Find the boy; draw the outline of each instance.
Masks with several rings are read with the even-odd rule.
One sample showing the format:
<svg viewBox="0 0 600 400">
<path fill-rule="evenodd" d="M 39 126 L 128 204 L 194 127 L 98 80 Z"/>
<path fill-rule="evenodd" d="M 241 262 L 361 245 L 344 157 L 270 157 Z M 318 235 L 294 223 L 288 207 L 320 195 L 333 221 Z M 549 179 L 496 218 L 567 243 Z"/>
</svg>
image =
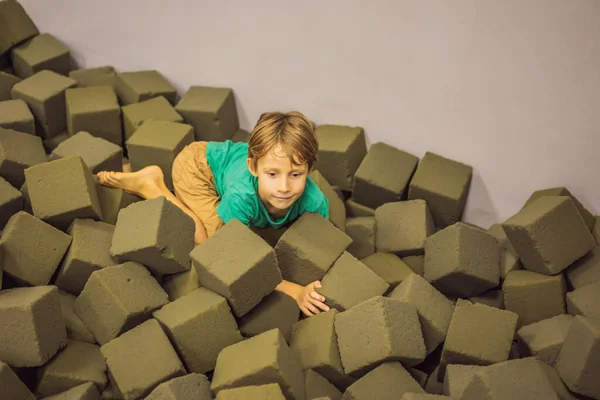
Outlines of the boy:
<svg viewBox="0 0 600 400">
<path fill-rule="evenodd" d="M 261 115 L 250 136 L 249 143 L 217 142 L 195 142 L 187 146 L 177 155 L 172 168 L 174 194 L 167 189 L 161 169 L 157 166 L 149 166 L 135 172 L 99 172 L 98 176 L 101 184 L 112 187 L 120 188 L 146 199 L 164 196 L 190 216 L 196 223 L 195 241 L 200 244 L 227 222 L 234 218 L 249 226 L 264 227 L 270 226 L 279 227 L 294 220 L 302 214 L 308 212 L 318 213 L 328 220 L 328 200 L 308 175 L 315 167 L 318 149 L 318 142 L 311 124 L 300 112 L 269 112 Z M 276 289 L 294 298 L 303 313 L 310 316 L 330 309 L 324 304 L 325 298 L 314 290 L 322 286 L 318 280 L 304 287 L 295 283 L 283 280 Z"/>
</svg>

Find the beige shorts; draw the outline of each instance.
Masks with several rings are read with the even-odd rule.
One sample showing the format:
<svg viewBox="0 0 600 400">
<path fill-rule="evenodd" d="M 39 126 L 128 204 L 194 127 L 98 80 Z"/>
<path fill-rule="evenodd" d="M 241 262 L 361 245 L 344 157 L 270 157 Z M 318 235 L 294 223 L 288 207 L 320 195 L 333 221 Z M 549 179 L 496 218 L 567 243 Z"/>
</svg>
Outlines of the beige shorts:
<svg viewBox="0 0 600 400">
<path fill-rule="evenodd" d="M 222 220 L 218 215 L 216 210 L 220 202 L 220 198 L 217 192 L 214 179 L 214 175 L 207 161 L 206 152 L 207 142 L 199 141 L 186 146 L 177 156 L 174 161 L 172 169 L 172 175 L 174 191 L 175 196 L 195 214 L 196 214 L 203 224 L 209 237 L 224 224 Z"/>
</svg>

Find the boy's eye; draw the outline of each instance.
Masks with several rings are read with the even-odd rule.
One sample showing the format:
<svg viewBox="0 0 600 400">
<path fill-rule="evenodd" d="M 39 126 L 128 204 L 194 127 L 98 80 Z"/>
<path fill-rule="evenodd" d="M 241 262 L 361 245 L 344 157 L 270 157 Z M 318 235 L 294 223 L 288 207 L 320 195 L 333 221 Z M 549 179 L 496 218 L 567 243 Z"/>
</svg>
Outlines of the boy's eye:
<svg viewBox="0 0 600 400">
<path fill-rule="evenodd" d="M 299 173 L 294 173 L 293 172 L 292 177 L 297 178 L 301 176 L 303 174 Z"/>
<path fill-rule="evenodd" d="M 269 177 L 275 177 L 276 175 L 277 174 L 273 172 L 269 172 L 267 173 Z"/>
</svg>

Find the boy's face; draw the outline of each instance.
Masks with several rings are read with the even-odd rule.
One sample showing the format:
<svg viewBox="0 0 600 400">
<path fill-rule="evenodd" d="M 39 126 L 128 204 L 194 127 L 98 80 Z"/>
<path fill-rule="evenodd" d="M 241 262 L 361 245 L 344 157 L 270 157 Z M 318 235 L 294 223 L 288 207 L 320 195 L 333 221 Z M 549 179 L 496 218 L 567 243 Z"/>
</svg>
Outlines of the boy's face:
<svg viewBox="0 0 600 400">
<path fill-rule="evenodd" d="M 291 206 L 302 194 L 305 188 L 306 180 L 309 172 L 307 163 L 299 164 L 295 164 L 284 150 L 279 146 L 275 146 L 272 150 L 258 160 L 256 170 L 254 170 L 251 157 L 247 159 L 248 167 L 251 173 L 258 178 L 258 188 L 259 196 L 270 214 L 274 214 L 280 216 L 284 215 Z"/>
</svg>

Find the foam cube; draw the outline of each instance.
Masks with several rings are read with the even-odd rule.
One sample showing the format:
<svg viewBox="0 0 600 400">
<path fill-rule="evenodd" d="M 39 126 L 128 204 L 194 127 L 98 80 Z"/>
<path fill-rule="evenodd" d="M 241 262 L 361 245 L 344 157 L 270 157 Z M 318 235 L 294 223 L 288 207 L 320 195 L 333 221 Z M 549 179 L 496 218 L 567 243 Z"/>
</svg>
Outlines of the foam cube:
<svg viewBox="0 0 600 400">
<path fill-rule="evenodd" d="M 47 153 L 50 153 L 55 150 L 58 146 L 59 145 L 70 137 L 68 133 L 69 132 L 64 131 L 51 138 L 45 139 L 43 141 L 43 146 Z"/>
<path fill-rule="evenodd" d="M 510 272 L 502 286 L 504 292 L 505 308 L 519 315 L 519 325 L 526 325 L 565 313 L 565 295 L 566 289 L 564 277 L 561 274 L 553 276 L 549 276 L 524 270 Z"/>
<path fill-rule="evenodd" d="M 316 280 L 322 279 L 334 262 L 348 247 L 353 240 L 343 232 L 337 229 L 320 215 L 315 213 L 305 213 L 296 220 L 292 225 L 281 237 L 275 247 L 277 258 L 283 279 L 297 283 L 304 286 Z"/>
<path fill-rule="evenodd" d="M 415 306 L 417 310 L 420 322 L 427 354 L 429 354 L 444 341 L 454 309 L 453 304 L 442 294 L 423 278 L 413 273 L 407 277 L 390 293 L 389 298 L 403 301 L 411 304 Z"/>
<path fill-rule="evenodd" d="M 155 319 L 159 321 L 185 364 L 188 371 L 198 373 L 205 373 L 214 369 L 219 352 L 226 347 L 242 340 L 238 327 L 225 298 L 207 289 L 200 288 L 164 306 L 153 314 Z"/>
<path fill-rule="evenodd" d="M 0 127 L 7 129 L 12 129 L 21 132 L 35 135 L 35 124 L 33 115 L 24 100 L 17 99 L 17 100 L 0 101 Z"/>
<path fill-rule="evenodd" d="M 233 136 L 231 139 L 233 143 L 244 142 L 248 143 L 249 141 L 250 134 L 247 130 L 239 129 Z"/>
<path fill-rule="evenodd" d="M 106 363 L 100 351 L 100 347 L 96 345 L 80 341 L 68 340 L 66 347 L 41 368 L 39 372 L 39 378 L 36 392 L 38 396 L 47 396 L 54 395 L 85 383 L 90 382 L 94 383 L 99 391 L 102 391 L 106 385 L 107 381 L 105 372 L 106 368 Z"/>
<path fill-rule="evenodd" d="M 375 241 L 376 223 L 374 217 L 357 217 L 348 219 L 346 226 L 346 234 L 352 238 L 352 244 L 348 247 L 347 251 L 355 257 L 358 258 L 364 258 L 372 255 L 375 251 Z"/>
<path fill-rule="evenodd" d="M 65 292 L 59 291 L 61 308 L 65 323 L 67 332 L 67 337 L 71 339 L 88 342 L 89 343 L 96 343 L 96 340 L 93 335 L 81 320 L 75 313 L 74 308 L 75 302 L 77 298 L 76 296 Z"/>
<path fill-rule="evenodd" d="M 320 171 L 330 184 L 337 186 L 342 190 L 352 191 L 354 176 L 360 164 L 367 153 L 365 135 L 362 127 L 354 127 L 339 125 L 321 125 L 317 127 L 315 132 L 319 141 L 319 145 L 317 169 Z"/>
<path fill-rule="evenodd" d="M 393 254 L 377 252 L 361 260 L 360 261 L 388 283 L 389 287 L 389 290 L 392 290 L 408 276 L 413 272 L 408 265 L 397 256 Z"/>
<path fill-rule="evenodd" d="M 93 334 L 100 345 L 105 344 L 152 316 L 152 312 L 168 303 L 168 296 L 156 281 L 142 265 L 132 262 L 103 268 L 92 273 L 75 303 L 74 308 L 75 312 Z"/>
<path fill-rule="evenodd" d="M 193 129 L 190 125 L 173 122 L 163 121 L 147 121 L 128 139 L 126 144 L 130 163 L 133 171 L 139 170 L 147 166 L 154 165 L 158 165 L 163 172 L 165 184 L 169 190 L 173 190 L 173 185 L 171 173 L 171 169 L 175 158 L 184 147 L 193 142 L 194 138 Z"/>
<path fill-rule="evenodd" d="M 426 393 L 423 389 L 404 367 L 399 362 L 393 361 L 383 363 L 365 375 L 348 388 L 341 399 L 346 400 L 379 399 L 384 399 L 392 394 L 397 398 L 401 398 L 405 393 Z"/>
<path fill-rule="evenodd" d="M 415 255 L 417 256 L 412 256 L 402 257 L 401 259 L 404 263 L 410 267 L 413 272 L 421 276 L 425 275 L 424 274 L 424 259 L 425 259 L 424 255 Z"/>
<path fill-rule="evenodd" d="M 327 198 L 329 203 L 329 219 L 339 230 L 346 231 L 346 209 L 343 201 L 337 194 L 332 187 L 318 170 L 314 170 L 309 176 L 316 183 L 319 188 Z"/>
<path fill-rule="evenodd" d="M 120 146 L 122 142 L 122 134 L 121 111 L 118 100 L 113 88 L 108 86 L 91 87 L 67 89 L 65 93 L 67 124 L 68 134 L 73 135 L 81 131 L 85 131 L 90 133 L 96 137 L 102 138 L 110 142 Z"/>
<path fill-rule="evenodd" d="M 14 278 L 22 285 L 34 285 L 39 286 L 48 284 L 70 244 L 72 239 L 70 236 L 51 226 L 37 218 L 21 210 L 10 218 L 3 231 L 1 239 L 4 254 L 2 261 L 4 272 Z"/>
<path fill-rule="evenodd" d="M 426 352 L 416 307 L 411 304 L 395 299 L 375 296 L 336 316 L 334 322 L 342 364 L 346 373 L 359 376 L 383 361 L 395 360 L 400 361 L 409 366 L 414 366 L 425 359 Z"/>
<path fill-rule="evenodd" d="M 219 353 L 213 377 L 211 388 L 218 395 L 220 391 L 241 386 L 262 385 L 272 383 L 278 383 L 286 399 L 299 400 L 305 398 L 304 378 L 301 367 L 293 352 L 289 348 L 279 330 L 274 329 L 227 347 Z"/>
<path fill-rule="evenodd" d="M 35 24 L 31 19 L 23 7 L 18 1 L 12 0 L 9 0 L 0 2 L 0 20 L 4 21 L 0 29 L 0 56 L 6 53 L 16 45 L 25 41 L 39 34 L 39 32 Z"/>
<path fill-rule="evenodd" d="M 402 201 L 406 196 L 409 182 L 418 164 L 418 157 L 381 142 L 371 145 L 366 155 L 356 171 L 352 192 L 354 200 L 368 207 L 376 209 L 386 203 Z"/>
<path fill-rule="evenodd" d="M 52 35 L 47 33 L 43 33 L 32 38 L 11 50 L 11 56 L 13 67 L 17 75 L 23 78 L 28 78 L 43 70 L 51 71 L 61 75 L 67 76 L 73 68 L 73 65 L 69 48 L 62 42 Z"/>
<path fill-rule="evenodd" d="M 376 232 L 376 251 L 381 252 L 395 253 L 401 256 L 418 255 L 423 253 L 426 239 L 435 232 L 435 227 L 428 207 L 425 201 L 421 200 L 412 200 L 385 204 L 375 209 L 375 218 L 377 227 Z"/>
<path fill-rule="evenodd" d="M 502 290 L 490 290 L 478 296 L 473 296 L 468 299 L 473 303 L 479 303 L 484 304 L 488 306 L 493 307 L 500 309 L 505 309 L 504 302 L 504 294 Z"/>
<path fill-rule="evenodd" d="M 438 379 L 443 379 L 447 364 L 465 364 L 488 365 L 508 360 L 509 354 L 518 320 L 518 315 L 512 312 L 498 309 L 481 304 L 473 304 L 468 301 L 459 299 L 454 310 L 442 351 Z"/>
<path fill-rule="evenodd" d="M 88 219 L 75 219 L 67 231 L 72 238 L 71 245 L 61 263 L 60 268 L 55 283 L 56 286 L 65 291 L 76 295 L 80 294 L 93 271 L 119 263 L 111 256 L 110 251 L 114 230 L 114 226 L 101 222 Z"/>
<path fill-rule="evenodd" d="M 573 316 L 565 314 L 557 316 L 527 325 L 519 329 L 516 336 L 520 346 L 522 354 L 526 356 L 534 356 L 549 365 L 554 365 L 573 320 Z"/>
<path fill-rule="evenodd" d="M 387 292 L 389 286 L 386 281 L 347 252 L 344 252 L 335 262 L 321 281 L 322 287 L 317 291 L 326 298 L 325 302 L 328 307 L 337 309 L 340 311 L 345 311 L 364 301 L 376 296 L 380 296 Z"/>
<path fill-rule="evenodd" d="M 0 70 L 0 101 L 6 101 L 11 100 L 11 93 L 13 86 L 21 81 L 21 79 L 9 73 Z"/>
<path fill-rule="evenodd" d="M 0 398 L 7 399 L 11 399 L 11 398 L 23 400 L 35 400 L 36 398 L 27 387 L 10 368 L 8 364 L 0 361 Z"/>
<path fill-rule="evenodd" d="M 116 224 L 119 211 L 134 203 L 142 200 L 142 198 L 136 195 L 127 192 L 119 188 L 112 188 L 101 185 L 95 176 L 96 189 L 102 212 L 102 221 L 114 225 Z"/>
<path fill-rule="evenodd" d="M 3 322 L 0 326 L 0 359 L 14 367 L 29 367 L 40 366 L 45 363 L 53 356 L 66 344 L 66 330 L 60 307 L 58 291 L 54 286 L 37 286 L 32 287 L 8 289 L 0 292 L 0 318 Z"/>
<path fill-rule="evenodd" d="M 279 329 L 287 342 L 290 342 L 293 325 L 299 320 L 299 308 L 295 299 L 279 291 L 274 291 L 268 295 L 255 307 L 238 321 L 240 332 L 246 337 L 251 337 L 275 328 Z"/>
<path fill-rule="evenodd" d="M 557 187 L 553 188 L 545 189 L 535 191 L 528 199 L 525 203 L 523 207 L 525 207 L 529 205 L 539 198 L 545 196 L 566 196 L 571 198 L 575 204 L 576 207 L 583 219 L 588 229 L 592 230 L 595 223 L 595 218 L 581 203 L 567 188 L 563 187 Z"/>
<path fill-rule="evenodd" d="M 72 156 L 77 156 L 81 157 L 84 163 L 94 175 L 101 171 L 122 171 L 123 159 L 123 153 L 121 147 L 104 139 L 94 136 L 87 132 L 82 131 L 68 138 L 57 146 L 48 158 L 49 161 Z"/>
<path fill-rule="evenodd" d="M 110 251 L 112 255 L 123 261 L 135 261 L 143 264 L 152 271 L 159 274 L 167 274 L 185 271 L 190 268 L 190 253 L 194 247 L 194 240 L 195 224 L 191 217 L 164 197 L 160 197 L 136 202 L 123 209 L 119 212 Z"/>
<path fill-rule="evenodd" d="M 232 138 L 239 128 L 239 124 L 236 106 L 233 91 L 229 88 L 224 88 L 193 86 L 188 90 L 177 104 L 176 109 L 184 118 L 187 123 L 194 127 L 195 136 L 196 140 L 209 141 L 223 141 Z"/>
<path fill-rule="evenodd" d="M 125 72 L 117 74 L 115 88 L 121 102 L 125 105 L 142 102 L 151 99 L 161 96 L 168 100 L 170 104 L 175 104 L 177 95 L 177 90 L 161 73 L 155 70 L 149 70 L 145 71 Z"/>
<path fill-rule="evenodd" d="M 443 228 L 454 224 L 460 220 L 471 185 L 472 167 L 430 152 L 426 152 L 416 170 L 409 186 L 408 199 L 422 199 L 426 201 L 436 226 Z"/>
<path fill-rule="evenodd" d="M 471 381 L 477 372 L 485 368 L 484 366 L 472 365 L 451 364 L 447 366 L 445 376 L 444 376 L 442 393 L 455 399 L 461 399 L 464 391 Z"/>
<path fill-rule="evenodd" d="M 524 269 L 523 268 L 518 255 L 508 239 L 502 227 L 502 225 L 497 223 L 492 225 L 488 230 L 488 233 L 492 234 L 498 241 L 500 256 L 500 279 L 505 279 L 508 273 L 514 270 Z"/>
<path fill-rule="evenodd" d="M 80 156 L 70 156 L 33 166 L 25 170 L 25 174 L 29 194 L 34 215 L 48 223 L 62 230 L 66 230 L 75 218 L 90 218 L 98 220 L 102 218 L 101 210 L 92 174 Z"/>
<path fill-rule="evenodd" d="M 343 394 L 323 376 L 311 369 L 309 369 L 304 372 L 305 389 L 306 393 L 306 398 L 311 399 L 322 397 L 326 397 L 333 400 L 340 400 Z"/>
<path fill-rule="evenodd" d="M 487 232 L 466 224 L 459 222 L 436 233 L 427 238 L 425 246 L 424 277 L 444 294 L 461 297 L 467 297 L 476 296 L 498 285 L 499 281 L 499 253 L 497 240 Z"/>
<path fill-rule="evenodd" d="M 217 395 L 216 400 L 235 400 L 258 399 L 280 400 L 284 400 L 286 399 L 279 385 L 275 383 L 269 384 L 250 386 L 245 386 L 237 388 L 221 390 Z"/>
<path fill-rule="evenodd" d="M 122 113 L 124 134 L 125 143 L 145 121 L 152 120 L 156 120 L 183 123 L 183 118 L 164 97 L 160 96 L 138 103 L 130 104 L 122 107 Z"/>
<path fill-rule="evenodd" d="M 186 271 L 166 276 L 162 284 L 163 288 L 169 296 L 170 301 L 174 301 L 192 292 L 200 287 L 197 274 L 195 268 L 191 268 L 187 271 Z"/>
<path fill-rule="evenodd" d="M 572 288 L 577 289 L 589 284 L 600 282 L 600 246 L 594 246 L 591 250 L 565 270 L 567 280 Z"/>
<path fill-rule="evenodd" d="M 595 221 L 594 225 L 592 229 L 592 233 L 595 239 L 597 244 L 600 244 L 600 224 L 597 222 L 600 221 L 600 216 L 595 216 Z"/>
<path fill-rule="evenodd" d="M 212 392 L 210 388 L 210 383 L 205 375 L 201 374 L 191 373 L 181 377 L 174 378 L 157 386 L 146 398 L 146 400 L 213 400 Z"/>
<path fill-rule="evenodd" d="M 578 289 L 572 292 L 567 293 L 567 308 L 570 315 L 580 315 L 600 321 L 600 282 L 594 283 Z"/>
<path fill-rule="evenodd" d="M 100 400 L 100 395 L 98 390 L 94 384 L 90 382 L 80 385 L 61 393 L 50 396 L 44 398 L 44 400 Z"/>
<path fill-rule="evenodd" d="M 407 393 L 400 399 L 403 400 L 453 400 L 452 398 L 447 396 L 434 394 L 422 393 Z"/>
<path fill-rule="evenodd" d="M 73 79 L 77 82 L 77 86 L 80 87 L 110 86 L 114 88 L 116 85 L 116 72 L 113 66 L 104 66 L 93 68 L 72 70 L 69 74 L 69 78 Z"/>
<path fill-rule="evenodd" d="M 364 206 L 358 203 L 351 198 L 348 198 L 345 202 L 347 213 L 347 217 L 375 216 L 375 209 Z"/>
<path fill-rule="evenodd" d="M 5 180 L 0 177 L 0 230 L 4 228 L 10 217 L 23 209 L 24 205 L 24 201 L 22 193 Z"/>
<path fill-rule="evenodd" d="M 547 378 L 551 385 L 554 389 L 560 400 L 580 400 L 583 398 L 580 396 L 576 396 L 571 392 L 567 388 L 563 381 L 561 379 L 558 373 L 555 368 L 545 363 L 541 362 L 539 364 L 545 372 Z"/>
<path fill-rule="evenodd" d="M 579 258 L 586 254 L 595 245 L 595 241 L 571 198 L 566 196 L 543 196 L 534 201 L 506 221 L 502 225 L 511 244 L 518 254 L 525 268 L 531 271 L 549 275 L 554 275 L 562 271 Z"/>
<path fill-rule="evenodd" d="M 109 371 L 124 399 L 140 399 L 146 396 L 160 384 L 169 380 L 186 374 L 185 369 L 178 357 L 168 338 L 156 320 L 150 319 L 118 337 L 103 345 L 100 349 L 106 361 Z"/>
<path fill-rule="evenodd" d="M 40 138 L 36 136 L 12 130 L 0 128 L 0 176 L 16 188 L 20 188 L 25 181 L 24 170 L 31 166 L 46 162 L 47 158 Z"/>
<path fill-rule="evenodd" d="M 48 70 L 43 70 L 13 86 L 11 94 L 13 99 L 23 99 L 28 105 L 36 119 L 36 134 L 44 138 L 50 138 L 66 130 L 66 114 L 65 91 L 68 89 L 76 86 L 76 81 Z"/>
</svg>

